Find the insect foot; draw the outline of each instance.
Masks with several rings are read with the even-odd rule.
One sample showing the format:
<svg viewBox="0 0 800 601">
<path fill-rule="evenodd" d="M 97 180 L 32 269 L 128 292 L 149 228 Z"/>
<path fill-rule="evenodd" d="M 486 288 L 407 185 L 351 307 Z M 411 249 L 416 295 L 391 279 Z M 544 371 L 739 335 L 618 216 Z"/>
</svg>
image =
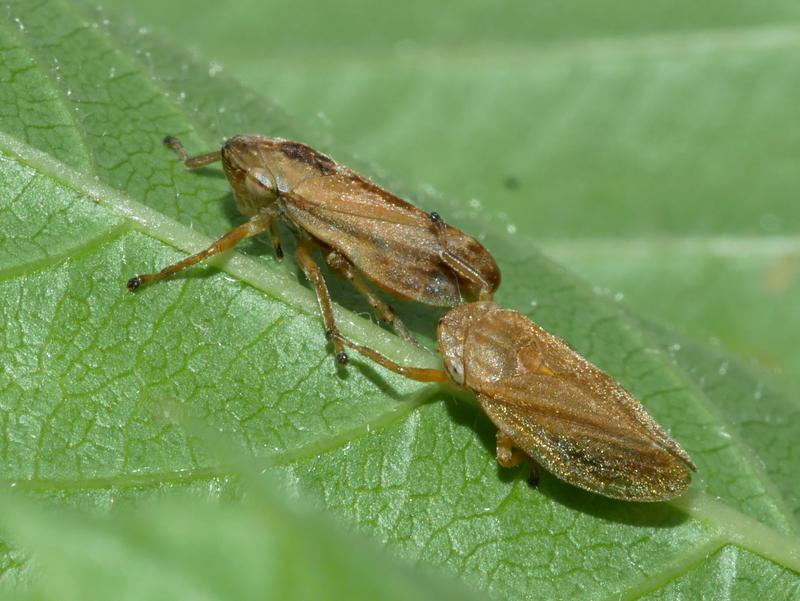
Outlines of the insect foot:
<svg viewBox="0 0 800 601">
<path fill-rule="evenodd" d="M 530 472 L 527 479 L 527 483 L 530 488 L 537 488 L 540 480 L 538 469 L 534 462 L 531 462 L 530 467 Z"/>
<path fill-rule="evenodd" d="M 129 279 L 126 284 L 127 289 L 131 292 L 135 291 L 142 285 L 142 279 L 139 275 Z"/>
</svg>

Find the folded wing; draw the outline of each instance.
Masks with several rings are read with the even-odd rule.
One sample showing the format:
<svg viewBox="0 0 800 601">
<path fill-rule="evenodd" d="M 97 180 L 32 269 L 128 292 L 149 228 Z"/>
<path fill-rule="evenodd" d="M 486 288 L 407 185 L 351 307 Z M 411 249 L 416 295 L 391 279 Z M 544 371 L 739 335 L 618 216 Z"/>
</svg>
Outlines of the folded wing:
<svg viewBox="0 0 800 601">
<path fill-rule="evenodd" d="M 682 493 L 690 484 L 690 470 L 695 468 L 687 454 L 655 421 L 640 403 L 612 378 L 572 350 L 568 345 L 518 313 L 498 307 L 486 313 L 471 331 L 465 345 L 466 384 L 477 393 L 479 403 L 499 429 L 509 435 L 518 447 L 556 476 L 574 485 L 609 497 L 641 501 L 655 501 L 671 498 Z"/>
<path fill-rule="evenodd" d="M 348 170 L 337 173 L 323 178 L 314 178 L 300 184 L 287 198 L 284 211 L 296 224 L 320 241 L 344 254 L 364 275 L 381 288 L 399 297 L 437 306 L 452 306 L 477 296 L 478 290 L 474 283 L 459 276 L 442 260 L 443 244 L 428 214 Z M 490 282 L 499 281 L 499 272 L 493 258 L 479 242 L 448 225 L 446 230 L 447 250 L 472 266 Z"/>
</svg>

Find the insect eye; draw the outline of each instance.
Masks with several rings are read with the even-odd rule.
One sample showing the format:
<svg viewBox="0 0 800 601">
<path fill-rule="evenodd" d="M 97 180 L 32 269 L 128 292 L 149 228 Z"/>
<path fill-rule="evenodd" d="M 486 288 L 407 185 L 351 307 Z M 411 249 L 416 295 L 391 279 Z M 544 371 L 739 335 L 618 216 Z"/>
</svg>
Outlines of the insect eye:
<svg viewBox="0 0 800 601">
<path fill-rule="evenodd" d="M 461 385 L 464 383 L 464 369 L 462 361 L 453 361 L 451 362 L 446 362 L 446 366 L 450 375 L 456 384 Z"/>
<path fill-rule="evenodd" d="M 271 178 L 267 174 L 262 171 L 256 170 L 252 170 L 247 173 L 246 180 L 246 185 L 249 192 L 254 195 L 263 195 L 272 192 L 274 189 L 274 184 Z"/>
<path fill-rule="evenodd" d="M 273 183 L 271 179 L 264 173 L 260 171 L 254 171 L 253 176 L 257 182 L 266 188 L 271 189 L 273 188 Z"/>
</svg>

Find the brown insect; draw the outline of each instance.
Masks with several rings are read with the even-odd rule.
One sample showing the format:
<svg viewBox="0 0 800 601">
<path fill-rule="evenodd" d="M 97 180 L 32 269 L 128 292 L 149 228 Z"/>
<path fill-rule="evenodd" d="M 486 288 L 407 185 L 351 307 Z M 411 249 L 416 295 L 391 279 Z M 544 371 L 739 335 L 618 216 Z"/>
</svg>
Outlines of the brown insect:
<svg viewBox="0 0 800 601">
<path fill-rule="evenodd" d="M 549 333 L 519 313 L 490 302 L 475 302 L 453 308 L 441 318 L 437 330 L 438 348 L 444 360 L 445 370 L 404 367 L 367 347 L 342 339 L 343 343 L 391 370 L 416 380 L 450 382 L 473 391 L 480 406 L 498 428 L 496 450 L 498 463 L 505 467 L 512 467 L 529 457 L 559 478 L 573 485 L 608 497 L 632 501 L 661 501 L 680 495 L 690 485 L 690 470 L 697 469 L 688 454 L 659 426 L 642 405 L 612 378 L 574 351 L 561 339 Z"/>
<path fill-rule="evenodd" d="M 144 284 L 160 280 L 211 256 L 229 249 L 242 240 L 268 231 L 277 257 L 283 256 L 277 221 L 287 223 L 297 241 L 297 259 L 302 269 L 315 288 L 327 336 L 333 339 L 337 362 L 347 363 L 333 313 L 330 295 L 323 275 L 312 255 L 313 247 L 319 248 L 334 273 L 352 282 L 382 319 L 392 324 L 396 332 L 407 340 L 416 342 L 389 305 L 380 298 L 362 278 L 360 273 L 382 290 L 400 298 L 438 306 L 453 306 L 467 300 L 490 300 L 500 281 L 500 272 L 492 256 L 479 242 L 443 221 L 437 213 L 426 213 L 308 146 L 294 141 L 257 135 L 240 135 L 227 140 L 219 151 L 189 157 L 180 141 L 170 136 L 164 139 L 164 144 L 176 151 L 187 169 L 195 169 L 220 161 L 233 189 L 238 208 L 250 220 L 226 233 L 208 248 L 153 274 L 139 275 L 127 281 L 128 290 L 134 291 Z"/>
</svg>

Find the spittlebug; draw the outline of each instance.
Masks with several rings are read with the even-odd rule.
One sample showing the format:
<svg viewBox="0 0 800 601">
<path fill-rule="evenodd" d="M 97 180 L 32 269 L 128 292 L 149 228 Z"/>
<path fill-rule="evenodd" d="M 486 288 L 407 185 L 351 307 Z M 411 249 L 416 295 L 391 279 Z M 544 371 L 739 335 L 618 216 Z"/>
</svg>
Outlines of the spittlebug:
<svg viewBox="0 0 800 601">
<path fill-rule="evenodd" d="M 127 288 L 132 291 L 147 283 L 160 280 L 213 255 L 231 248 L 243 239 L 269 231 L 277 258 L 283 257 L 276 221 L 287 223 L 297 240 L 297 259 L 305 274 L 315 287 L 327 336 L 333 339 L 337 361 L 346 363 L 347 357 L 342 348 L 325 279 L 312 255 L 313 247 L 319 248 L 334 273 L 350 281 L 383 319 L 392 324 L 397 333 L 408 340 L 414 340 L 392 310 L 361 278 L 360 274 L 384 291 L 400 298 L 437 306 L 450 307 L 469 300 L 490 300 L 500 281 L 500 272 L 491 254 L 476 240 L 444 222 L 438 214 L 424 212 L 305 144 L 284 139 L 253 135 L 240 135 L 227 140 L 219 151 L 189 157 L 179 139 L 169 136 L 163 142 L 176 151 L 187 169 L 195 169 L 220 161 L 234 193 L 238 208 L 250 220 L 229 231 L 208 248 L 153 274 L 138 275 L 128 281 Z"/>
<path fill-rule="evenodd" d="M 497 460 L 503 467 L 513 467 L 528 457 L 559 478 L 573 485 L 608 497 L 632 501 L 661 501 L 680 495 L 688 486 L 695 466 L 688 454 L 659 426 L 642 405 L 611 377 L 574 351 L 561 339 L 549 333 L 519 313 L 490 302 L 474 302 L 455 307 L 443 316 L 437 328 L 438 347 L 446 370 L 404 367 L 367 347 L 342 339 L 343 343 L 391 370 L 416 380 L 450 382 L 473 391 L 480 406 L 497 427 Z"/>
</svg>

